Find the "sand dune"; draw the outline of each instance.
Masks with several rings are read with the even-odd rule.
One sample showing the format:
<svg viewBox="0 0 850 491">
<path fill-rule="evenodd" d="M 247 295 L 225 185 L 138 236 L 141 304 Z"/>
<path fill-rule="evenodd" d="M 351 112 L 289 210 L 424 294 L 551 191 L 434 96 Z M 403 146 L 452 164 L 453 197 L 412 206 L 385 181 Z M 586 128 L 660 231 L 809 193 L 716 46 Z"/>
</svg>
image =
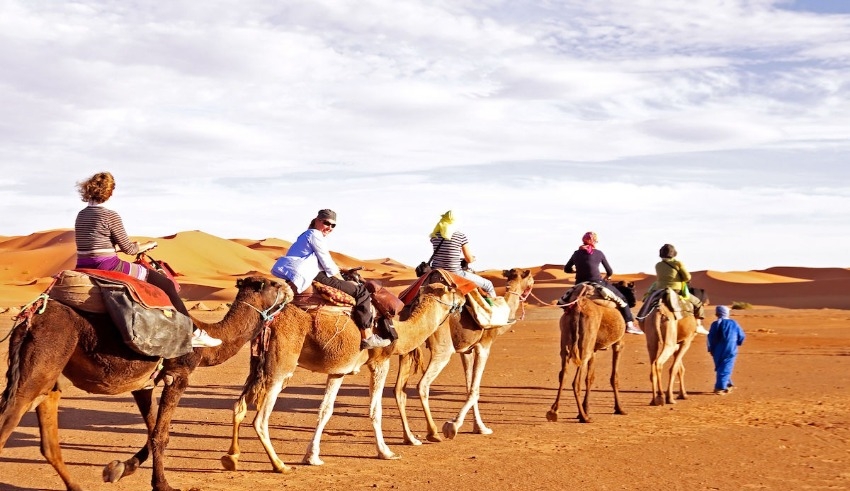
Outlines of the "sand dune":
<svg viewBox="0 0 850 491">
<path fill-rule="evenodd" d="M 165 237 L 133 237 L 134 241 L 156 240 L 159 246 L 150 253 L 154 258 L 167 261 L 180 275 L 181 295 L 189 302 L 201 302 L 212 308 L 235 297 L 235 283 L 238 278 L 257 273 L 267 275 L 276 258 L 284 254 L 291 242 L 279 238 L 251 239 L 225 239 L 199 231 L 186 231 Z M 850 287 L 850 268 L 809 268 L 782 266 L 760 271 L 698 271 L 693 273 L 693 285 L 708 290 L 711 304 L 745 302 L 758 306 L 793 308 L 829 308 L 850 309 L 850 299 L 845 293 Z M 61 229 L 38 232 L 25 236 L 0 236 L 0 308 L 16 307 L 29 302 L 49 285 L 53 275 L 64 269 L 74 268 L 75 259 L 74 230 Z M 363 260 L 337 252 L 331 253 L 341 268 L 363 267 L 362 275 L 367 278 L 380 279 L 387 288 L 398 293 L 415 279 L 413 267 L 389 258 Z M 573 282 L 574 275 L 564 273 L 562 264 L 546 264 L 539 266 L 523 266 L 532 271 L 537 283 L 528 305 L 552 305 Z M 615 274 L 614 280 L 634 281 L 640 298 L 655 278 L 651 274 Z M 501 269 L 479 272 L 493 281 L 499 291 L 505 287 Z"/>
</svg>

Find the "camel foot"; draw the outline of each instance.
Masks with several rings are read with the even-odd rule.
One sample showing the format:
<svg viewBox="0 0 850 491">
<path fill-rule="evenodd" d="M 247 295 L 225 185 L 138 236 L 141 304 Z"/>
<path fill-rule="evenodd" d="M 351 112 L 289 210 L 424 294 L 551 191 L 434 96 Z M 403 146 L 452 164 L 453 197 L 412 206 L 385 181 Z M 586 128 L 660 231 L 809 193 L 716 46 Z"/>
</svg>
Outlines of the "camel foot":
<svg viewBox="0 0 850 491">
<path fill-rule="evenodd" d="M 229 454 L 221 457 L 220 461 L 224 469 L 228 471 L 238 471 L 238 463 L 239 455 L 229 455 Z"/>
<path fill-rule="evenodd" d="M 670 404 L 671 405 L 676 404 L 676 400 L 674 398 L 670 397 L 666 399 L 666 404 Z"/>
<path fill-rule="evenodd" d="M 448 440 L 454 439 L 457 434 L 457 428 L 454 422 L 448 420 L 443 426 L 443 434 Z"/>
<path fill-rule="evenodd" d="M 125 464 L 121 461 L 115 460 L 106 465 L 103 470 L 102 477 L 104 482 L 114 483 L 119 481 L 123 477 L 125 468 Z"/>
<path fill-rule="evenodd" d="M 391 452 L 387 453 L 389 454 L 385 454 L 379 453 L 377 457 L 382 460 L 397 460 L 401 459 L 401 456 L 395 453 Z"/>
<path fill-rule="evenodd" d="M 664 401 L 663 397 L 658 396 L 660 397 L 657 397 L 653 398 L 649 404 L 651 406 L 662 406 L 664 405 Z"/>
<path fill-rule="evenodd" d="M 427 440 L 431 442 L 438 443 L 442 442 L 443 438 L 438 434 L 434 433 L 429 433 L 426 437 Z"/>
<path fill-rule="evenodd" d="M 421 446 L 422 442 L 418 439 L 416 437 L 410 436 L 412 437 L 405 437 L 403 443 L 407 445 L 417 446 Z"/>
<path fill-rule="evenodd" d="M 557 411 L 553 410 L 549 410 L 546 414 L 546 417 L 548 421 L 553 422 L 557 422 L 558 420 L 558 415 Z"/>
<path fill-rule="evenodd" d="M 483 425 L 479 426 L 475 426 L 473 429 L 473 433 L 483 435 L 489 435 L 493 434 L 493 430 Z"/>
<path fill-rule="evenodd" d="M 680 394 L 677 398 L 677 399 L 682 400 L 687 400 L 689 398 L 687 394 Z"/>
<path fill-rule="evenodd" d="M 281 462 L 280 464 L 273 464 L 273 472 L 281 474 L 288 474 L 295 471 L 295 469 Z"/>
<path fill-rule="evenodd" d="M 324 460 L 320 459 L 318 455 L 306 455 L 302 461 L 302 463 L 309 465 L 315 466 L 319 466 L 324 465 Z"/>
<path fill-rule="evenodd" d="M 618 415 L 627 415 L 628 413 L 628 412 L 620 408 L 615 408 L 615 409 L 614 413 Z"/>
<path fill-rule="evenodd" d="M 582 423 L 592 423 L 592 418 L 588 416 L 588 417 L 581 418 L 583 417 L 579 417 L 579 422 Z"/>
</svg>

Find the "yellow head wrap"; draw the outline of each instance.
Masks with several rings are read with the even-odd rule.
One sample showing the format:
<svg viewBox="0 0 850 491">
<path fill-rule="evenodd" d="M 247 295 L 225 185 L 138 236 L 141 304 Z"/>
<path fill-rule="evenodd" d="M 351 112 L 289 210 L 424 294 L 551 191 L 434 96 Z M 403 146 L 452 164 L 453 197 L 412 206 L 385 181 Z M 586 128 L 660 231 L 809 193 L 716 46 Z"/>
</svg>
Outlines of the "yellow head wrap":
<svg viewBox="0 0 850 491">
<path fill-rule="evenodd" d="M 441 237 L 447 240 L 450 240 L 457 227 L 454 219 L 453 212 L 449 210 L 441 216 L 440 221 L 436 225 L 430 235 L 430 237 L 435 237 L 439 233 Z"/>
</svg>

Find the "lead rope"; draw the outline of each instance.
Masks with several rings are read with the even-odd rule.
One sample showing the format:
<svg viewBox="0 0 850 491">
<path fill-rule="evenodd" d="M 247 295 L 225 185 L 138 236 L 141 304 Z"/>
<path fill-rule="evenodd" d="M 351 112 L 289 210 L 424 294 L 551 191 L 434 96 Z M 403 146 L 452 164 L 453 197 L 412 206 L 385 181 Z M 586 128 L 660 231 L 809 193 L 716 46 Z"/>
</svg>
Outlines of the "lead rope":
<svg viewBox="0 0 850 491">
<path fill-rule="evenodd" d="M 520 318 L 517 320 L 524 320 L 525 314 L 525 302 L 529 296 L 534 296 L 534 298 L 540 301 L 540 299 L 533 295 L 532 291 L 532 287 L 528 287 L 522 294 L 514 291 L 507 291 L 506 294 L 510 294 L 517 295 L 520 302 L 520 306 L 521 312 Z"/>
<path fill-rule="evenodd" d="M 281 301 L 283 294 L 280 288 L 277 292 L 275 302 L 267 309 L 261 310 L 246 302 L 241 301 L 259 313 L 263 322 L 263 326 L 261 334 L 257 336 L 251 346 L 252 356 L 258 356 L 260 351 L 265 351 L 268 344 L 268 340 L 270 333 L 270 325 L 286 305 L 286 303 Z"/>
</svg>

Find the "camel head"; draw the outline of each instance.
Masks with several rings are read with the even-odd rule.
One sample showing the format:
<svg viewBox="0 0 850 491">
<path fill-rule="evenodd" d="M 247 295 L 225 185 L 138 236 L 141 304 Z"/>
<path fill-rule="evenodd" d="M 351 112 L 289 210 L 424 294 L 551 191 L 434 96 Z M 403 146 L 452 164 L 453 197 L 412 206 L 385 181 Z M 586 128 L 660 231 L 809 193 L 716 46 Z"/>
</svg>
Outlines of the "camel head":
<svg viewBox="0 0 850 491">
<path fill-rule="evenodd" d="M 243 302 L 252 305 L 261 310 L 270 310 L 281 308 L 293 299 L 294 294 L 288 285 L 260 276 L 252 276 L 239 279 L 236 284 L 238 291 L 234 303 Z"/>
<path fill-rule="evenodd" d="M 636 303 L 635 286 L 634 282 L 619 281 L 615 282 L 612 282 L 612 285 L 618 289 L 623 295 L 629 307 L 635 307 Z"/>
<path fill-rule="evenodd" d="M 507 280 L 507 284 L 511 285 L 517 282 L 520 290 L 518 293 L 522 293 L 524 295 L 531 291 L 534 281 L 530 270 L 521 270 L 517 268 L 513 268 L 508 270 L 503 270 L 502 274 Z"/>
</svg>

